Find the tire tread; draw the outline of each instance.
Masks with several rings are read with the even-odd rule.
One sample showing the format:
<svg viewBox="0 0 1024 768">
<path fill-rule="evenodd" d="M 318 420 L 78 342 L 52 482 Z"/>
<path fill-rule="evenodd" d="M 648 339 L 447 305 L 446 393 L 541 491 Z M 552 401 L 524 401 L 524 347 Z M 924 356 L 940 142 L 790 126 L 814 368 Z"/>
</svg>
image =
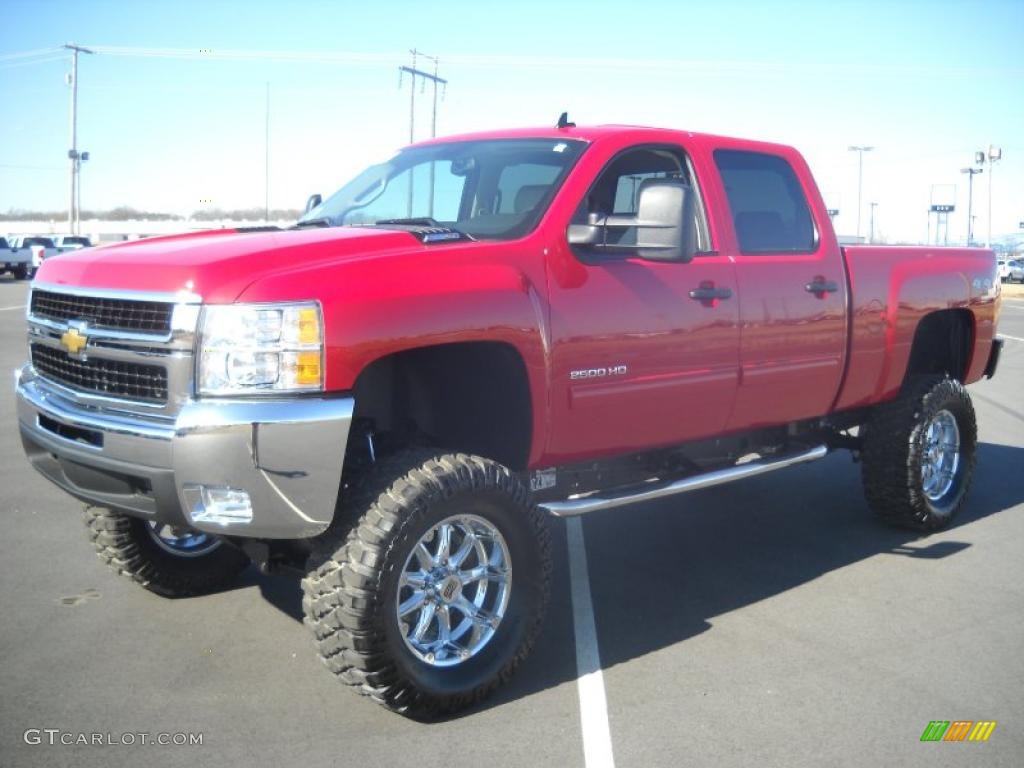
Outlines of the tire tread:
<svg viewBox="0 0 1024 768">
<path fill-rule="evenodd" d="M 862 476 L 866 499 L 874 515 L 884 522 L 921 531 L 932 531 L 945 528 L 964 504 L 976 461 L 976 418 L 968 394 L 961 383 L 948 377 L 931 375 L 912 377 L 896 399 L 877 408 L 868 423 L 862 446 Z M 961 461 L 966 461 L 959 497 L 946 515 L 936 515 L 920 488 L 919 467 L 915 454 L 919 431 L 924 423 L 922 415 L 942 407 L 953 407 L 961 412 L 962 418 L 958 423 L 961 433 Z"/>
<path fill-rule="evenodd" d="M 355 488 L 352 499 L 343 505 L 345 517 L 356 521 L 344 535 L 339 531 L 319 542 L 310 556 L 307 576 L 303 581 L 303 605 L 305 622 L 312 632 L 321 659 L 339 681 L 389 709 L 418 719 L 453 713 L 479 701 L 508 679 L 533 648 L 550 590 L 551 567 L 549 534 L 543 513 L 533 504 L 525 487 L 508 469 L 490 460 L 459 453 L 442 454 L 430 449 L 409 449 L 380 462 L 365 483 Z M 491 489 L 506 495 L 526 512 L 526 520 L 541 551 L 541 604 L 529 621 L 521 643 L 496 676 L 472 689 L 449 696 L 427 695 L 401 676 L 387 649 L 381 612 L 380 584 L 402 526 L 427 513 L 430 503 L 469 489 Z"/>
</svg>

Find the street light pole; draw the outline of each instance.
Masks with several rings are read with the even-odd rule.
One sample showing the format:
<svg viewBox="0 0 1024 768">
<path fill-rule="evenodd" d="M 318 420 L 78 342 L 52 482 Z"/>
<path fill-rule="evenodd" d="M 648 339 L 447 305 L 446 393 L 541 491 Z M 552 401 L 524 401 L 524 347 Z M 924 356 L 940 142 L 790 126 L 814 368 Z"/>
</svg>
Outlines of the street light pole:
<svg viewBox="0 0 1024 768">
<path fill-rule="evenodd" d="M 973 177 L 978 174 L 982 173 L 984 169 L 971 167 L 961 169 L 961 173 L 968 174 L 969 178 L 968 220 L 967 241 L 967 246 L 970 247 L 973 241 L 973 217 L 972 213 L 973 197 Z"/>
<path fill-rule="evenodd" d="M 992 248 L 992 181 L 995 162 L 1001 159 L 1002 155 L 1002 149 L 990 144 L 987 154 L 987 158 L 989 162 L 988 191 L 988 211 L 987 232 L 986 247 Z"/>
<path fill-rule="evenodd" d="M 849 151 L 854 151 L 858 153 L 858 199 L 857 222 L 857 228 L 856 235 L 860 238 L 861 230 L 862 202 L 863 153 L 874 150 L 874 146 L 865 146 L 853 145 L 849 147 Z"/>
<path fill-rule="evenodd" d="M 869 202 L 870 210 L 870 232 L 869 243 L 874 243 L 875 239 L 875 210 L 878 205 L 878 202 Z"/>
<path fill-rule="evenodd" d="M 76 167 L 76 190 L 75 213 L 75 225 L 72 234 L 80 234 L 81 195 L 81 164 L 89 160 L 90 152 L 86 151 L 78 153 L 75 159 Z"/>
<path fill-rule="evenodd" d="M 77 88 L 78 84 L 77 71 L 78 55 L 80 51 L 92 55 L 93 51 L 72 43 L 68 43 L 61 47 L 72 52 L 72 68 L 69 84 L 71 88 L 70 123 L 70 131 L 71 147 L 68 153 L 70 164 L 70 195 L 68 217 L 68 231 L 74 234 L 76 199 L 77 178 L 79 166 L 77 147 Z"/>
<path fill-rule="evenodd" d="M 269 225 L 269 141 L 270 119 L 270 84 L 267 80 L 265 93 L 266 97 L 265 104 L 265 215 L 264 219 Z"/>
</svg>

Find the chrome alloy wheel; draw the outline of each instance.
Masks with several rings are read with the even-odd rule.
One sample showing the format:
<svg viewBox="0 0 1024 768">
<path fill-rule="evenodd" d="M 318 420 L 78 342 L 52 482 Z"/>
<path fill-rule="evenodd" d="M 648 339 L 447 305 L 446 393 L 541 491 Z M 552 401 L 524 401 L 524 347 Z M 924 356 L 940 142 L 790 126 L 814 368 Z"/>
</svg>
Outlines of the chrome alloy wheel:
<svg viewBox="0 0 1024 768">
<path fill-rule="evenodd" d="M 925 443 L 921 466 L 922 491 L 931 502 L 940 501 L 951 489 L 955 481 L 960 462 L 960 434 L 956 419 L 949 411 L 944 409 L 937 412 L 925 428 Z"/>
<path fill-rule="evenodd" d="M 171 554 L 178 557 L 197 557 L 207 554 L 220 546 L 222 542 L 217 538 L 208 534 L 188 528 L 174 526 L 164 523 L 147 520 L 146 529 L 155 543 L 162 549 Z"/>
<path fill-rule="evenodd" d="M 512 572 L 508 546 L 499 530 L 485 519 L 474 515 L 457 515 L 439 522 L 419 539 L 406 561 L 399 579 L 396 605 L 398 624 L 406 645 L 417 658 L 431 666 L 448 667 L 458 665 L 481 651 L 493 637 L 505 614 L 510 599 Z"/>
</svg>

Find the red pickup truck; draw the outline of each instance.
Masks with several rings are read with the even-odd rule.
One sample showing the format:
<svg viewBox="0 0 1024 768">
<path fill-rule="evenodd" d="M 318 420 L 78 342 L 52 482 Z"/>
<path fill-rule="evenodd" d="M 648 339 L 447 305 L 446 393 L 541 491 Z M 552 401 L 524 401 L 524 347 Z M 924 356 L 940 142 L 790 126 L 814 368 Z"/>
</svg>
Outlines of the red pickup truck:
<svg viewBox="0 0 1024 768">
<path fill-rule="evenodd" d="M 817 459 L 834 449 L 849 449 L 861 462 L 868 507 L 886 521 L 927 531 L 944 527 L 964 504 L 976 457 L 976 421 L 965 385 L 995 371 L 1001 343 L 995 335 L 1001 295 L 993 253 L 975 248 L 839 246 L 805 160 L 790 147 L 675 131 L 621 126 L 577 127 L 562 120 L 556 128 L 494 132 L 435 140 L 409 147 L 320 201 L 293 228 L 218 231 L 158 238 L 68 253 L 40 267 L 27 309 L 30 359 L 17 378 L 18 416 L 26 455 L 39 472 L 85 504 L 85 518 L 94 548 L 114 569 L 161 595 L 191 595 L 222 587 L 248 564 L 303 572 L 304 612 L 324 662 L 342 681 L 394 710 L 421 718 L 470 705 L 508 678 L 533 644 L 548 595 L 551 563 L 547 520 L 677 494 Z"/>
</svg>

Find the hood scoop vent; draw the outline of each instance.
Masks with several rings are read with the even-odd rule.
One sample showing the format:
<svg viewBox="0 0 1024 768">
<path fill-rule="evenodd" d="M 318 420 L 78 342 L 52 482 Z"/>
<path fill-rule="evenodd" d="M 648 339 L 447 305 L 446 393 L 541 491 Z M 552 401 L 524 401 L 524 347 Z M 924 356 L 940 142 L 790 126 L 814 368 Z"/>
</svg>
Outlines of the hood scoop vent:
<svg viewBox="0 0 1024 768">
<path fill-rule="evenodd" d="M 458 230 L 442 225 L 431 219 L 425 218 L 421 219 L 410 219 L 380 220 L 375 223 L 375 227 L 385 229 L 408 232 L 425 244 L 434 244 L 473 240 L 471 236 Z"/>
</svg>

